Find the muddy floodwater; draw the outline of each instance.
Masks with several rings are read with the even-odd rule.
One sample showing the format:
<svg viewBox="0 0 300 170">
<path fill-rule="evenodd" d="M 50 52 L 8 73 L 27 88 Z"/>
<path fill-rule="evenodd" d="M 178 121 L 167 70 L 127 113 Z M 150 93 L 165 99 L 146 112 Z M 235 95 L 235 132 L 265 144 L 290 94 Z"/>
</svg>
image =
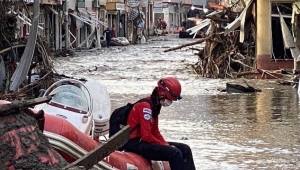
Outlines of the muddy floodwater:
<svg viewBox="0 0 300 170">
<path fill-rule="evenodd" d="M 177 76 L 181 82 L 183 99 L 174 103 L 169 107 L 163 108 L 160 117 L 160 126 L 161 132 L 167 140 L 184 142 L 191 146 L 193 153 L 197 170 L 222 170 L 257 169 L 300 169 L 300 109 L 297 90 L 289 86 L 276 85 L 275 80 L 246 80 L 249 84 L 262 90 L 262 92 L 254 94 L 234 94 L 220 93 L 219 89 L 225 88 L 225 82 L 233 82 L 245 85 L 242 80 L 218 79 L 207 79 L 195 74 L 190 68 L 190 64 L 195 64 L 198 60 L 191 50 L 184 49 L 166 53 L 162 50 L 191 41 L 179 39 L 173 36 L 152 37 L 147 44 L 124 47 L 116 47 L 106 48 L 96 51 L 80 52 L 74 57 L 63 57 L 55 59 L 55 68 L 59 73 L 80 78 L 92 78 L 107 86 L 112 101 L 112 110 L 129 102 L 134 102 L 144 96 L 149 95 L 160 77 L 170 75 Z M 201 48 L 201 44 L 193 47 Z"/>
</svg>

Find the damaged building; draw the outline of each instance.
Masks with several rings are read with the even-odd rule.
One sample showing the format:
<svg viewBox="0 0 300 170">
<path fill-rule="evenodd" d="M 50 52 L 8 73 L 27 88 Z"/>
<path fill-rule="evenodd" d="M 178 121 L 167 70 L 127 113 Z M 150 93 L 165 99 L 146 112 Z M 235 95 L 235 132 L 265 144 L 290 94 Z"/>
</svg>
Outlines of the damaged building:
<svg viewBox="0 0 300 170">
<path fill-rule="evenodd" d="M 241 15 L 241 20 L 240 35 L 245 31 L 243 26 L 245 23 L 246 15 L 251 11 L 256 21 L 256 68 L 264 70 L 270 70 L 293 69 L 294 71 L 298 69 L 299 52 L 300 42 L 299 17 L 300 7 L 299 9 L 300 2 L 296 2 L 296 0 L 262 0 L 264 1 L 259 0 L 255 1 L 248 1 L 248 5 L 244 6 L 244 10 Z M 240 36 L 240 41 L 242 39 Z"/>
<path fill-rule="evenodd" d="M 252 75 L 262 78 L 275 78 L 282 75 L 278 74 L 284 70 L 293 73 L 298 72 L 299 48 L 300 43 L 299 30 L 299 2 L 286 0 L 282 1 L 264 0 L 237 0 L 233 1 L 225 0 L 220 3 L 209 3 L 209 7 L 215 9 L 203 17 L 201 22 L 196 26 L 187 30 L 191 35 L 201 34 L 203 38 L 194 42 L 186 44 L 180 46 L 165 50 L 166 52 L 205 42 L 204 48 L 197 49 L 192 48 L 199 57 L 199 61 L 193 66 L 195 73 L 199 74 L 206 77 L 215 78 L 233 78 L 241 76 Z"/>
</svg>

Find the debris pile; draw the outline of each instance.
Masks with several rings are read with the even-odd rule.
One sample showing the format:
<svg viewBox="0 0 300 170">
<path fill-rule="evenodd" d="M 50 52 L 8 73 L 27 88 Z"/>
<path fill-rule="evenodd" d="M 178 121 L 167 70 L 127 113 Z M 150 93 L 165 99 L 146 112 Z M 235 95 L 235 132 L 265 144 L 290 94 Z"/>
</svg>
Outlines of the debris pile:
<svg viewBox="0 0 300 170">
<path fill-rule="evenodd" d="M 204 48 L 189 48 L 198 52 L 195 55 L 199 56 L 198 62 L 193 67 L 194 71 L 200 75 L 209 78 L 236 78 L 237 73 L 251 71 L 255 69 L 255 30 L 256 30 L 254 17 L 248 9 L 250 5 L 248 5 L 243 11 L 237 12 L 233 11 L 232 8 L 224 8 L 220 11 L 215 11 L 207 16 L 203 21 L 210 20 L 207 31 L 205 33 L 205 38 L 200 39 L 192 43 L 184 44 L 178 47 L 168 49 L 163 52 L 171 51 L 198 44 L 205 42 Z M 202 28 L 200 23 L 198 31 L 194 31 L 196 34 Z"/>
<path fill-rule="evenodd" d="M 46 40 L 42 39 L 38 34 L 35 42 L 34 41 L 35 46 L 28 47 L 27 54 L 25 49 L 31 36 L 35 36 L 37 33 L 31 29 L 30 34 L 26 33 L 21 37 L 19 32 L 21 32 L 18 28 L 17 20 L 24 17 L 19 11 L 26 11 L 28 22 L 32 20 L 32 28 L 34 24 L 34 20 L 31 16 L 28 7 L 23 0 L 18 1 L 1 1 L 0 4 L 1 9 L 0 12 L 0 73 L 0 99 L 7 100 L 21 99 L 25 97 L 31 98 L 36 97 L 38 93 L 38 89 L 49 87 L 53 82 L 52 80 L 54 71 L 50 55 L 50 49 Z M 15 83 L 12 78 L 18 67 L 28 67 L 29 69 L 24 69 L 26 73 L 20 78 L 24 81 L 18 87 L 18 89 L 12 89 L 10 84 Z M 29 58 L 26 65 L 21 59 Z M 33 50 L 33 58 L 29 57 L 31 52 L 29 51 Z M 22 72 L 21 68 L 18 72 Z"/>
</svg>

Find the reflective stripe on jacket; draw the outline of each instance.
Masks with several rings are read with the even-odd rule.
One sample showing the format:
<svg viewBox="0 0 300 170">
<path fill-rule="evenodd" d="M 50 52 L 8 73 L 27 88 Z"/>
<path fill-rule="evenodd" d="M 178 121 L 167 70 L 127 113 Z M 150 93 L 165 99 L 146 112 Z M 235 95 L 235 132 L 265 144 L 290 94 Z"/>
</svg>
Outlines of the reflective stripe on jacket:
<svg viewBox="0 0 300 170">
<path fill-rule="evenodd" d="M 135 104 L 130 113 L 128 118 L 127 123 L 130 127 L 131 131 L 134 127 L 139 126 L 138 128 L 134 128 L 136 129 L 130 133 L 130 139 L 135 138 L 141 138 L 142 141 L 151 143 L 155 143 L 159 144 L 168 145 L 168 144 L 163 137 L 160 132 L 158 126 L 158 116 L 154 118 L 152 115 L 152 111 L 151 106 L 148 102 L 140 102 L 136 104 Z"/>
</svg>

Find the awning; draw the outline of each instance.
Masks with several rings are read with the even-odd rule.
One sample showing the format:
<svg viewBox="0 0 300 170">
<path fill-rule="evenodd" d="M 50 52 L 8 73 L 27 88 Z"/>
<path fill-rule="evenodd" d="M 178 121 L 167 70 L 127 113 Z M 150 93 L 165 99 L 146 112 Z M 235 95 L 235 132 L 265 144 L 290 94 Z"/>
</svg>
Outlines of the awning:
<svg viewBox="0 0 300 170">
<path fill-rule="evenodd" d="M 118 11 L 116 10 L 107 10 L 107 14 L 113 15 L 117 15 L 118 13 Z"/>
<path fill-rule="evenodd" d="M 18 14 L 18 16 L 17 17 L 28 25 L 31 26 L 32 24 L 31 23 L 31 19 L 30 19 L 27 17 L 25 17 L 27 16 L 22 13 L 18 11 L 18 13 L 14 12 L 16 11 L 10 10 L 10 12 L 12 12 L 14 14 Z M 45 29 L 39 25 L 38 28 L 42 30 Z"/>
<path fill-rule="evenodd" d="M 76 15 L 72 13 L 69 14 L 75 17 L 75 18 L 89 25 L 94 27 L 95 25 L 96 27 L 95 23 L 100 24 L 106 27 L 108 27 L 108 26 L 107 24 L 103 22 L 98 20 L 97 18 L 90 16 L 91 19 L 88 18 L 82 15 L 80 16 Z"/>
<path fill-rule="evenodd" d="M 47 8 L 53 13 L 53 14 L 58 15 L 58 12 L 54 9 L 53 8 L 48 6 Z"/>
</svg>

